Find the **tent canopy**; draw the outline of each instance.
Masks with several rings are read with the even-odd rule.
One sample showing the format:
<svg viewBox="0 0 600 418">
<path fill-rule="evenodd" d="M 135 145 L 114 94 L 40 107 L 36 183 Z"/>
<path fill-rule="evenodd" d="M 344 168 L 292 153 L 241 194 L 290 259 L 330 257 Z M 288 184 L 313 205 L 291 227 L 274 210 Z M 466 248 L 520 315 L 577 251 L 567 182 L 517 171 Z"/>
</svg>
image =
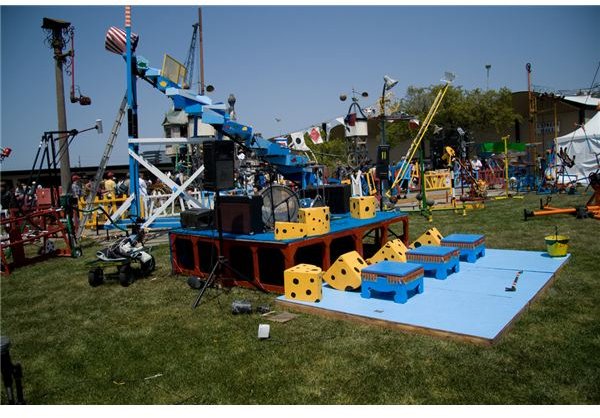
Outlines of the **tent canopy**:
<svg viewBox="0 0 600 418">
<path fill-rule="evenodd" d="M 565 167 L 566 172 L 570 178 L 564 181 L 573 181 L 575 176 L 577 176 L 577 182 L 587 183 L 589 174 L 598 170 L 598 158 L 600 158 L 600 112 L 597 112 L 588 122 L 573 132 L 558 138 L 557 139 L 558 149 L 563 148 L 567 155 L 571 157 L 575 156 L 575 165 L 570 168 Z"/>
</svg>

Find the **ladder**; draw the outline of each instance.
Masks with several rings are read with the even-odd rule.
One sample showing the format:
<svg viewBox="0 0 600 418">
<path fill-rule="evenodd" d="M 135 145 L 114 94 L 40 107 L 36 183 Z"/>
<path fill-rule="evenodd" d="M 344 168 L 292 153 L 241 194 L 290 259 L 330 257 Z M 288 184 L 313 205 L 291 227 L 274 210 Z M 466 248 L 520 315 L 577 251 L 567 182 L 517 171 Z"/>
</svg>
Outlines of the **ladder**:
<svg viewBox="0 0 600 418">
<path fill-rule="evenodd" d="M 128 103 L 126 94 L 123 99 L 119 108 L 118 113 L 107 141 L 103 156 L 102 157 L 94 178 L 91 189 L 86 201 L 84 216 L 81 218 L 76 237 L 79 239 L 85 229 L 85 225 L 90 215 L 93 208 L 93 202 L 96 196 L 112 151 L 114 143 L 117 137 L 124 118 L 126 108 Z"/>
<path fill-rule="evenodd" d="M 446 81 L 445 86 L 439 91 L 432 105 L 417 134 L 413 140 L 404 158 L 402 165 L 398 171 L 393 183 L 386 193 L 387 198 L 391 197 L 391 190 L 401 182 L 407 171 L 411 161 L 420 145 L 424 136 L 444 97 L 450 85 L 451 81 Z"/>
</svg>

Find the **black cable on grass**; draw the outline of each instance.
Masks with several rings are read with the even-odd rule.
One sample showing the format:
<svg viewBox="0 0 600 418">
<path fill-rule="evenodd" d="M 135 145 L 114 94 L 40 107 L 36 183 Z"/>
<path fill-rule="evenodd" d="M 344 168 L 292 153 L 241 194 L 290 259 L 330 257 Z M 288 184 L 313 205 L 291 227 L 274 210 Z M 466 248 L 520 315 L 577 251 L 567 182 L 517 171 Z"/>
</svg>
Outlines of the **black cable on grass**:
<svg viewBox="0 0 600 418">
<path fill-rule="evenodd" d="M 109 222 L 116 228 L 124 232 L 128 232 L 127 229 L 120 226 L 113 221 L 110 214 L 101 206 L 96 207 L 98 208 L 88 210 L 84 209 L 74 208 L 75 212 L 91 213 L 95 211 L 99 210 L 104 213 L 107 217 Z"/>
</svg>

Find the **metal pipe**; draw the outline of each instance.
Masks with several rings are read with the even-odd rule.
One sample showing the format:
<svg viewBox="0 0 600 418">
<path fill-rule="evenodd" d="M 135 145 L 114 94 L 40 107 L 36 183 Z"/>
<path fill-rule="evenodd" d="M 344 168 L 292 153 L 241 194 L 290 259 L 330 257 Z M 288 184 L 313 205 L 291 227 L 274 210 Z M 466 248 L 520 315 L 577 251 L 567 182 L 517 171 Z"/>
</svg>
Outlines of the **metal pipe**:
<svg viewBox="0 0 600 418">
<path fill-rule="evenodd" d="M 198 21 L 199 27 L 198 25 L 199 37 L 199 65 L 200 69 L 199 73 L 200 77 L 200 94 L 204 96 L 205 90 L 204 69 L 203 46 L 203 36 L 202 15 L 202 11 L 200 6 L 198 9 Z"/>
</svg>

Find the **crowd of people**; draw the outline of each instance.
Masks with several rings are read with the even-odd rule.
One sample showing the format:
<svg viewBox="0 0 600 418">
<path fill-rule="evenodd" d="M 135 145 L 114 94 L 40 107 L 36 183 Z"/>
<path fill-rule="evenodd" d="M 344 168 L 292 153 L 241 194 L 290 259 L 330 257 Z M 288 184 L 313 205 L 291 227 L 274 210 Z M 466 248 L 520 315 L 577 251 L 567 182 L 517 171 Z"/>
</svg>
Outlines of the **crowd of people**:
<svg viewBox="0 0 600 418">
<path fill-rule="evenodd" d="M 112 172 L 105 173 L 105 175 L 103 180 L 99 184 L 96 193 L 97 198 L 112 198 L 129 194 L 129 175 L 118 179 Z M 82 178 L 77 173 L 72 176 L 71 194 L 78 198 L 87 198 L 92 191 L 93 187 L 93 178 Z"/>
<path fill-rule="evenodd" d="M 16 186 L 10 187 L 6 181 L 2 181 L 0 185 L 0 209 L 8 212 L 11 208 L 21 212 L 29 211 L 38 207 L 38 200 L 46 188 L 42 185 L 33 180 L 30 184 L 23 182 L 19 182 Z M 102 180 L 98 185 L 96 193 L 96 198 L 110 199 L 129 195 L 130 181 L 128 173 L 122 177 L 118 177 L 111 172 L 107 172 Z M 87 199 L 93 188 L 93 177 L 77 174 L 72 174 L 71 179 L 70 194 L 78 199 Z M 140 173 L 139 182 L 140 195 L 144 197 L 150 194 L 155 190 L 159 190 L 163 192 L 169 192 L 160 181 L 147 179 L 144 173 Z"/>
</svg>

